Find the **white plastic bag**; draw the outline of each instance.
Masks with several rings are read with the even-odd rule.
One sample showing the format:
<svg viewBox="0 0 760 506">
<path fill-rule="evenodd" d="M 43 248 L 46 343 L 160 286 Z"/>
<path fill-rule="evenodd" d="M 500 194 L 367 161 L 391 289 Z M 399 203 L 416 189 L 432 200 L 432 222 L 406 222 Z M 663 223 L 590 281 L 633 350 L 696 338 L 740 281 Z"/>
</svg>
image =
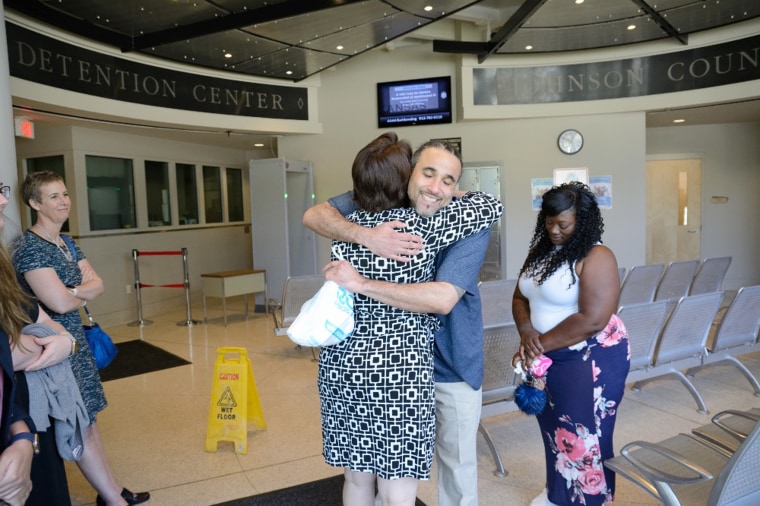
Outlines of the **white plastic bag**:
<svg viewBox="0 0 760 506">
<path fill-rule="evenodd" d="M 287 334 L 292 341 L 302 346 L 317 347 L 331 346 L 343 342 L 353 330 L 354 322 L 354 295 L 333 281 L 326 281 L 317 293 L 302 306 L 299 314 L 287 330 Z"/>
</svg>

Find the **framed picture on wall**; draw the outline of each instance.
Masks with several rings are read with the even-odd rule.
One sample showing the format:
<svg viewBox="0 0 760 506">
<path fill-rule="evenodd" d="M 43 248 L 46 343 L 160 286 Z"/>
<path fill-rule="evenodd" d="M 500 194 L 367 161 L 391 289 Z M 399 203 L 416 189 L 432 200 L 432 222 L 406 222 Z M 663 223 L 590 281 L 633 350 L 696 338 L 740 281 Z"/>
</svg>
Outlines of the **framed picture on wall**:
<svg viewBox="0 0 760 506">
<path fill-rule="evenodd" d="M 535 178 L 531 180 L 531 192 L 532 210 L 539 211 L 541 208 L 543 194 L 553 186 L 553 180 L 550 178 Z"/>
<path fill-rule="evenodd" d="M 558 185 L 572 181 L 578 181 L 588 185 L 589 180 L 588 177 L 588 168 L 556 168 L 554 171 L 554 185 Z"/>
<path fill-rule="evenodd" d="M 595 195 L 596 197 L 597 203 L 600 209 L 612 209 L 612 176 L 597 176 L 595 177 L 590 177 L 589 186 Z"/>
</svg>

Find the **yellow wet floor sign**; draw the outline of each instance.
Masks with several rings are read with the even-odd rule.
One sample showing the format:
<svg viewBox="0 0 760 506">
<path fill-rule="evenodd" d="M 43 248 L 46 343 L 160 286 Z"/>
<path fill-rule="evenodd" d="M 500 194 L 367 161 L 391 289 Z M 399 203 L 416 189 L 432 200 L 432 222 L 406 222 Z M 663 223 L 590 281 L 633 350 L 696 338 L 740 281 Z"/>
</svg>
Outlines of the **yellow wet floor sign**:
<svg viewBox="0 0 760 506">
<path fill-rule="evenodd" d="M 247 454 L 248 423 L 254 423 L 258 429 L 267 429 L 259 398 L 251 365 L 245 348 L 229 347 L 219 347 L 217 351 L 217 357 L 215 363 L 205 450 L 209 452 L 215 452 L 219 441 L 233 441 L 235 453 Z"/>
</svg>

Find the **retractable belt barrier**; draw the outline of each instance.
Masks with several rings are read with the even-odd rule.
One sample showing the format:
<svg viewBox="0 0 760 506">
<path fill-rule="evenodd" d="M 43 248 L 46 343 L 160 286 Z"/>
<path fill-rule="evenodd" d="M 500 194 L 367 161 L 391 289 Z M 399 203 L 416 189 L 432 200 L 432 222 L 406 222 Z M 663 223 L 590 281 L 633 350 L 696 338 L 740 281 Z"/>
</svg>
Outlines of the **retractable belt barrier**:
<svg viewBox="0 0 760 506">
<path fill-rule="evenodd" d="M 143 326 L 152 324 L 153 322 L 149 320 L 145 320 L 143 316 L 141 292 L 142 288 L 151 288 L 155 287 L 166 288 L 185 288 L 186 310 L 186 320 L 178 322 L 177 325 L 181 325 L 188 326 L 200 324 L 200 321 L 193 320 L 191 316 L 189 272 L 187 258 L 187 248 L 183 248 L 179 251 L 139 251 L 133 248 L 132 255 L 134 268 L 135 282 L 134 286 L 136 295 L 137 302 L 138 320 L 128 323 L 129 326 Z M 157 285 L 142 283 L 140 279 L 139 260 L 139 256 L 168 256 L 171 255 L 182 256 L 182 260 L 184 281 L 180 283 Z"/>
</svg>

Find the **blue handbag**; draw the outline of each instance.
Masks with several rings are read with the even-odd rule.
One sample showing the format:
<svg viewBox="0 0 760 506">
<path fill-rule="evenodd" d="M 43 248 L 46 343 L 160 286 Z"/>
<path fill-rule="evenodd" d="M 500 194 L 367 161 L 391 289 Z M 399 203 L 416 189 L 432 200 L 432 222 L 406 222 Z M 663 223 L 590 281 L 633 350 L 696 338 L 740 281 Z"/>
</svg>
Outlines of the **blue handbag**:
<svg viewBox="0 0 760 506">
<path fill-rule="evenodd" d="M 118 353 L 118 349 L 108 334 L 94 321 L 88 308 L 84 305 L 84 309 L 90 324 L 83 324 L 84 334 L 95 360 L 98 369 L 102 369 L 110 364 Z M 78 261 L 76 249 L 68 236 L 61 235 L 61 237 L 66 243 L 70 250 L 72 251 L 74 260 Z"/>
<path fill-rule="evenodd" d="M 84 307 L 89 323 L 83 325 L 85 337 L 93 354 L 98 369 L 104 368 L 110 364 L 116 356 L 119 351 L 108 334 L 95 322 L 86 306 Z"/>
</svg>

